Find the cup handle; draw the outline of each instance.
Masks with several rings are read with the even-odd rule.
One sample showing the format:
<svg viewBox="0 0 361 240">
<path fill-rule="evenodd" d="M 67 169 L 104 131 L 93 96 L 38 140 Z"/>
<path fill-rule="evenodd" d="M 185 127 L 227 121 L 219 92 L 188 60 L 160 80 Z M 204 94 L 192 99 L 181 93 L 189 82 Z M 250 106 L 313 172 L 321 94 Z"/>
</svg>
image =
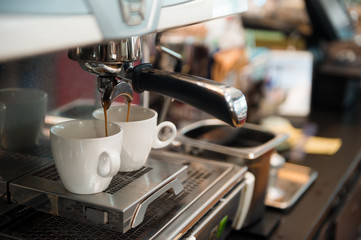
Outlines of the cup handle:
<svg viewBox="0 0 361 240">
<path fill-rule="evenodd" d="M 176 126 L 171 122 L 169 121 L 163 121 L 165 122 L 161 122 L 156 128 L 156 137 L 153 143 L 152 148 L 156 149 L 165 147 L 167 146 L 175 139 L 177 132 Z M 159 131 L 166 127 L 169 127 L 172 131 L 171 135 L 167 138 L 169 139 L 163 140 L 159 139 Z"/>
<path fill-rule="evenodd" d="M 99 176 L 104 177 L 111 177 L 115 175 L 116 175 L 120 168 L 120 156 L 119 152 L 113 151 L 104 151 L 99 155 L 98 160 L 98 167 L 97 172 Z"/>
</svg>

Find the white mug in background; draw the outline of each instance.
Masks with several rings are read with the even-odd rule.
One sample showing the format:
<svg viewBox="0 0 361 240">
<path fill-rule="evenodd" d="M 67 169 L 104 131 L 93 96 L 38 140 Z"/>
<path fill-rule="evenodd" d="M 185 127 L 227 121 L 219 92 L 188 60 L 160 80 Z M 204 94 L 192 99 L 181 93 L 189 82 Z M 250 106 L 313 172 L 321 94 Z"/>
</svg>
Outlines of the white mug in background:
<svg viewBox="0 0 361 240">
<path fill-rule="evenodd" d="M 119 125 L 112 123 L 108 123 L 108 135 L 106 138 L 103 130 L 104 122 L 92 120 L 73 120 L 60 123 L 51 127 L 50 132 L 51 147 L 55 165 L 65 189 L 73 193 L 82 194 L 91 194 L 103 191 L 108 187 L 113 177 L 119 170 L 121 162 L 120 158 L 121 152 L 121 147 L 123 136 L 123 130 Z"/>
<path fill-rule="evenodd" d="M 0 102 L 4 103 L 6 107 L 5 114 L 5 120 L 2 129 L 2 133 L 0 137 L 0 144 L 3 149 L 10 150 L 15 150 L 29 148 L 35 146 L 38 142 L 39 137 L 41 135 L 46 113 L 47 97 L 47 93 L 38 89 L 16 88 L 9 88 L 5 89 L 0 89 Z"/>
<path fill-rule="evenodd" d="M 121 155 L 122 163 L 119 171 L 128 172 L 137 170 L 144 166 L 145 163 L 152 148 L 157 149 L 168 146 L 176 137 L 176 126 L 171 122 L 165 121 L 157 125 L 157 119 L 158 115 L 155 110 L 135 105 L 130 106 L 129 120 L 127 123 L 127 117 L 128 105 L 120 105 L 116 106 L 111 106 L 107 111 L 107 118 L 108 122 L 112 122 L 121 126 L 124 130 L 123 142 Z M 102 107 L 93 112 L 93 118 L 104 121 L 104 111 Z M 163 129 L 168 127 L 172 130 L 168 137 L 164 140 L 159 139 L 159 134 Z"/>
</svg>

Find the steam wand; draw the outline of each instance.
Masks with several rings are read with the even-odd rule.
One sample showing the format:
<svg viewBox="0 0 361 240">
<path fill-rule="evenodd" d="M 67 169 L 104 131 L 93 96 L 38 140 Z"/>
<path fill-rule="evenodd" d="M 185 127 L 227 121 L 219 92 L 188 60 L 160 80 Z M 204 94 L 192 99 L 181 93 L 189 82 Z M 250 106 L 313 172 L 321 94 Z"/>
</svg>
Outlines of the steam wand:
<svg viewBox="0 0 361 240">
<path fill-rule="evenodd" d="M 161 45 L 160 40 L 162 33 L 157 33 L 156 36 L 155 41 L 156 47 L 158 51 L 156 59 L 154 65 L 155 68 L 159 68 L 160 70 L 160 66 L 159 62 L 163 53 L 167 54 L 177 60 L 173 70 L 175 72 L 181 72 L 183 64 L 183 60 L 181 55 Z M 158 123 L 159 121 L 159 123 L 164 121 L 172 101 L 173 101 L 173 98 L 166 96 L 164 96 L 164 101 L 162 109 L 159 115 Z"/>
</svg>

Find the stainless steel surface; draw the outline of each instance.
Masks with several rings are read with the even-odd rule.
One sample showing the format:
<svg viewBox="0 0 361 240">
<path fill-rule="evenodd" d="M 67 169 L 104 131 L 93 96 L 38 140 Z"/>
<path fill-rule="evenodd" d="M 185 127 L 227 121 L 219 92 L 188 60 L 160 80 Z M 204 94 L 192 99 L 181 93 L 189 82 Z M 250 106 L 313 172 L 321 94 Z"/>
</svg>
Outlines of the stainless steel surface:
<svg viewBox="0 0 361 240">
<path fill-rule="evenodd" d="M 255 146 L 247 147 L 239 147 L 241 146 L 236 147 L 228 146 L 212 143 L 208 141 L 200 140 L 185 136 L 191 131 L 204 127 L 221 126 L 226 124 L 216 119 L 208 119 L 193 123 L 184 127 L 178 131 L 178 135 L 176 139 L 188 146 L 211 151 L 233 156 L 244 159 L 249 160 L 255 159 L 277 146 L 288 138 L 288 135 L 281 133 L 271 132 L 255 124 L 245 123 L 242 130 L 241 128 L 239 131 L 250 129 L 256 136 L 250 136 L 248 137 L 257 138 L 261 132 L 265 135 L 269 135 L 269 139 L 267 139 L 262 144 L 262 138 L 255 141 Z M 241 137 L 237 134 L 230 133 L 235 137 Z"/>
<path fill-rule="evenodd" d="M 173 100 L 171 97 L 164 97 L 164 100 L 161 111 L 159 115 L 159 117 L 158 124 L 166 120 L 166 117 L 170 106 Z"/>
<path fill-rule="evenodd" d="M 274 184 L 269 186 L 265 201 L 266 205 L 272 207 L 280 209 L 285 210 L 293 206 L 297 201 L 306 191 L 316 179 L 318 175 L 316 171 L 308 167 L 303 166 L 289 163 L 285 163 L 278 171 Z"/>
<path fill-rule="evenodd" d="M 199 220 L 209 215 L 215 206 L 224 205 L 225 200 L 230 200 L 229 195 L 234 196 L 231 207 L 240 200 L 243 191 L 240 189 L 247 169 L 238 167 L 232 164 L 228 164 L 162 151 L 153 151 L 150 158 L 151 162 L 161 162 L 160 166 L 175 165 L 187 167 L 187 175 L 182 177 L 184 190 L 177 195 L 167 190 L 148 205 L 143 222 L 136 227 L 131 229 L 124 234 L 116 228 L 106 228 L 101 224 L 94 224 L 89 220 L 99 218 L 111 220 L 114 214 L 112 211 L 117 202 L 127 201 L 128 196 L 122 195 L 116 199 L 108 194 L 109 198 L 113 200 L 111 209 L 108 208 L 108 214 L 100 210 L 104 208 L 104 201 L 91 207 L 89 203 L 104 193 L 84 196 L 76 196 L 67 192 L 60 186 L 61 182 L 53 166 L 49 166 L 41 171 L 35 171 L 30 175 L 24 177 L 10 184 L 11 193 L 19 190 L 24 194 L 36 192 L 40 193 L 27 199 L 38 204 L 38 210 L 44 210 L 47 206 L 52 215 L 35 211 L 28 216 L 21 216 L 18 222 L 1 231 L 0 235 L 20 239 L 26 239 L 40 236 L 43 239 L 53 239 L 59 237 L 71 238 L 112 239 L 167 239 L 175 237 L 180 237 L 194 225 Z M 131 190 L 131 194 L 137 194 L 149 186 L 149 182 L 144 186 L 133 187 L 134 178 L 133 173 L 127 173 L 124 177 L 129 177 L 128 182 L 119 186 L 111 186 L 107 191 L 116 193 L 118 188 Z M 150 171 L 141 176 L 152 175 L 156 178 L 162 175 L 157 171 L 153 174 L 149 167 L 154 165 L 150 163 L 144 171 Z M 31 185 L 36 185 L 41 181 L 46 184 L 47 191 L 35 189 Z M 89 217 L 88 221 L 79 220 L 76 215 L 85 209 L 85 217 Z M 229 221 L 233 221 L 235 212 L 230 209 L 227 213 Z M 55 215 L 55 211 L 69 211 L 65 217 Z M 241 192 L 233 194 L 233 189 L 241 190 Z M 15 200 L 21 199 L 17 192 Z M 179 189 L 169 182 L 173 189 Z M 120 224 L 117 218 L 115 224 Z M 74 197 L 79 201 L 73 202 Z M 136 176 L 136 182 L 140 176 Z M 152 181 L 149 177 L 146 181 Z M 133 218 L 129 217 L 129 222 Z M 218 225 L 218 221 L 213 224 Z"/>
<path fill-rule="evenodd" d="M 102 105 L 109 107 L 116 97 L 122 96 L 126 98 L 129 103 L 133 100 L 133 90 L 129 82 L 125 77 L 125 73 L 129 67 L 133 65 L 133 62 L 140 60 L 142 56 L 141 47 L 141 38 L 138 36 L 134 36 L 116 41 L 108 41 L 110 42 L 96 45 L 77 47 L 68 51 L 68 57 L 73 60 L 78 61 L 80 66 L 86 71 L 98 76 L 97 81 L 98 89 L 102 94 Z"/>
<path fill-rule="evenodd" d="M 101 193 L 90 195 L 80 195 L 71 193 L 65 190 L 60 180 L 54 164 L 47 165 L 41 169 L 19 178 L 11 182 L 9 187 L 13 200 L 20 204 L 33 204 L 33 198 L 39 199 L 37 209 L 57 215 L 68 217 L 72 217 L 81 221 L 85 221 L 84 216 L 96 224 L 126 232 L 132 227 L 132 222 L 136 221 L 137 223 L 143 221 L 141 213 L 134 219 L 139 207 L 138 205 L 165 186 L 169 189 L 168 184 L 173 181 L 180 181 L 186 177 L 186 167 L 176 163 L 172 164 L 162 161 L 158 161 L 154 159 L 149 159 L 146 167 L 136 172 L 128 173 L 119 173 L 115 175 L 109 187 Z M 180 182 L 169 187 L 176 187 L 173 192 L 178 193 L 181 189 Z M 131 176 L 131 181 L 127 180 Z"/>
<path fill-rule="evenodd" d="M 178 161 L 184 164 L 189 164 L 195 169 L 207 169 L 205 175 L 201 174 L 202 175 L 195 174 L 190 182 L 190 183 L 196 179 L 202 179 L 207 181 L 202 183 L 202 189 L 193 200 L 187 199 L 193 203 L 182 207 L 183 209 L 178 212 L 177 217 L 173 219 L 170 223 L 165 225 L 155 236 L 156 239 L 176 239 L 189 230 L 195 223 L 197 221 L 213 208 L 216 203 L 223 201 L 223 198 L 235 187 L 243 181 L 247 170 L 245 167 L 241 168 L 232 164 L 227 164 L 189 156 L 181 155 L 174 153 L 162 151 L 153 151 L 152 156 L 158 159 L 168 161 Z M 190 197 L 189 194 L 186 198 Z M 246 211 L 249 209 L 243 209 Z"/>
<path fill-rule="evenodd" d="M 107 84 L 104 90 L 103 90 L 99 88 L 99 90 L 103 93 L 101 97 L 102 101 L 101 100 L 102 105 L 107 107 L 107 109 L 110 107 L 112 102 L 117 98 L 121 96 L 125 98 L 126 98 L 127 102 L 129 103 L 133 101 L 133 90 L 130 84 L 130 83 L 123 81 L 118 81 L 114 79 L 112 83 Z M 98 82 L 99 80 L 100 76 L 99 78 L 98 76 Z"/>
<path fill-rule="evenodd" d="M 11 181 L 15 179 L 39 168 L 47 164 L 52 161 L 49 157 L 48 152 L 50 148 L 45 141 L 40 140 L 39 145 L 30 149 L 26 149 L 18 152 L 14 152 L 10 151 L 0 150 L 0 194 L 5 197 L 8 190 L 7 184 Z"/>
<path fill-rule="evenodd" d="M 117 64 L 121 65 L 125 62 L 133 62 L 141 59 L 142 56 L 141 51 L 141 37 L 137 36 L 130 37 L 115 41 L 110 41 L 106 43 L 88 46 L 77 47 L 69 50 L 68 55 L 69 58 L 78 62 L 108 64 L 112 65 Z M 100 75 L 104 71 L 94 70 L 90 68 L 89 71 Z M 108 69 L 105 70 L 108 71 Z"/>
<path fill-rule="evenodd" d="M 221 202 L 215 206 L 213 211 L 208 212 L 202 219 L 195 224 L 190 231 L 188 231 L 184 239 L 188 239 L 192 237 L 196 239 L 212 239 L 216 238 L 220 227 L 218 223 L 215 227 L 213 222 L 221 223 L 223 219 L 223 221 L 228 220 L 228 217 L 233 217 L 237 218 L 237 215 L 235 209 L 237 209 L 239 202 L 235 196 L 241 193 L 244 189 L 245 185 L 246 184 L 242 183 L 235 188 L 227 197 L 223 198 Z M 236 215 L 234 216 L 230 216 L 225 209 L 229 209 L 229 211 Z M 229 231 L 232 229 L 225 229 L 225 231 Z M 241 194 L 244 195 L 244 193 Z"/>
<path fill-rule="evenodd" d="M 245 123 L 247 115 L 247 111 L 248 109 L 246 99 L 243 93 L 239 90 L 233 87 L 228 86 L 224 86 L 224 98 L 227 102 L 229 107 L 229 110 L 233 124 L 234 127 L 241 127 Z"/>
<path fill-rule="evenodd" d="M 127 39 L 116 41 L 111 41 L 105 44 L 81 47 L 69 50 L 68 57 L 73 60 L 78 61 L 81 67 L 85 70 L 98 76 L 98 90 L 103 93 L 102 98 L 102 103 L 109 107 L 115 98 L 119 96 L 123 96 L 127 97 L 128 101 L 132 101 L 133 91 L 140 93 L 144 91 L 153 91 L 189 104 L 212 115 L 233 126 L 240 127 L 244 124 L 247 116 L 247 103 L 244 95 L 240 90 L 228 85 L 203 78 L 184 74 L 153 69 L 150 64 L 142 64 L 133 68 L 135 61 L 140 60 L 141 56 L 141 42 L 140 37 L 135 36 Z M 180 55 L 164 47 L 157 47 L 163 52 L 170 55 L 179 60 L 182 59 Z M 209 101 L 218 103 L 210 106 Z M 202 98 L 198 97 L 200 92 L 202 92 Z"/>
<path fill-rule="evenodd" d="M 156 36 L 155 42 L 156 48 L 160 54 L 156 55 L 155 64 L 156 65 L 158 66 L 161 58 L 161 54 L 165 53 L 166 54 L 170 56 L 171 58 L 176 59 L 176 63 L 172 70 L 175 72 L 181 72 L 182 70 L 183 64 L 183 60 L 182 55 L 164 46 L 162 46 L 161 41 L 160 41 L 162 33 L 157 33 Z M 161 111 L 159 114 L 158 123 L 165 121 L 169 108 L 173 100 L 171 97 L 165 96 Z"/>
<path fill-rule="evenodd" d="M 137 227 L 143 221 L 145 213 L 150 203 L 151 203 L 159 197 L 164 193 L 169 190 L 172 189 L 175 195 L 178 195 L 182 190 L 183 192 L 183 185 L 177 179 L 173 179 L 168 183 L 164 186 L 155 192 L 149 197 L 140 203 L 139 204 L 134 215 L 133 222 L 132 220 L 131 227 L 133 228 Z"/>
<path fill-rule="evenodd" d="M 181 143 L 180 151 L 188 154 L 211 159 L 223 162 L 227 162 L 242 166 L 247 166 L 249 171 L 255 176 L 255 182 L 250 211 L 246 219 L 245 225 L 249 226 L 257 222 L 262 216 L 265 210 L 265 199 L 267 191 L 270 168 L 270 159 L 275 147 L 286 140 L 288 136 L 285 134 L 274 133 L 254 124 L 245 123 L 243 127 L 238 129 L 232 127 L 216 119 L 200 120 L 179 130 L 178 135 L 176 139 Z"/>
<path fill-rule="evenodd" d="M 48 164 L 53 160 L 49 154 L 50 145 L 49 147 L 48 142 L 43 140 L 45 139 L 40 139 L 38 146 L 33 147 L 29 149 L 24 149 L 20 151 L 16 152 L 10 151 L 0 150 L 0 219 L 0 227 L 1 227 L 9 223 L 16 218 L 19 212 L 23 212 L 23 207 L 14 202 L 11 196 L 8 185 L 13 180 L 42 167 Z"/>
</svg>

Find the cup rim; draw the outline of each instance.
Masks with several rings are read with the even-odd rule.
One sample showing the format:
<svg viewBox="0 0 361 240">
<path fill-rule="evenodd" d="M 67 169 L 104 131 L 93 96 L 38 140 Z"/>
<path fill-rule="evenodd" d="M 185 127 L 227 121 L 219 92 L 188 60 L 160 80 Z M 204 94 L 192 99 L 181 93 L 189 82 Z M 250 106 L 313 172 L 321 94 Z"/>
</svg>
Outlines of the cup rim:
<svg viewBox="0 0 361 240">
<path fill-rule="evenodd" d="M 108 116 L 108 122 L 118 123 L 127 124 L 138 124 L 143 122 L 148 121 L 154 118 L 157 118 L 158 114 L 154 109 L 137 105 L 131 105 L 131 108 L 143 109 L 148 111 L 154 114 L 153 116 L 145 119 L 132 121 L 126 122 L 128 121 L 118 121 L 110 120 Z M 104 120 L 104 109 L 102 108 L 98 108 L 92 112 L 92 115 L 95 119 Z M 119 105 L 111 106 L 109 107 L 111 108 L 127 108 L 128 106 L 124 104 Z M 98 113 L 98 112 L 102 114 L 103 118 L 100 118 L 95 115 Z"/>
<path fill-rule="evenodd" d="M 93 122 L 94 124 L 94 120 L 88 119 L 74 119 L 72 120 L 61 122 L 52 126 L 50 129 L 50 133 L 53 137 L 54 136 L 65 139 L 77 141 L 80 140 L 95 141 L 99 141 L 99 140 L 103 141 L 106 139 L 114 138 L 115 137 L 123 132 L 123 128 L 117 124 L 110 122 L 108 122 L 108 127 L 109 125 L 116 128 L 116 133 L 114 133 L 114 134 L 102 137 L 90 138 L 77 138 L 60 135 L 55 132 L 55 130 L 61 128 L 65 125 L 73 124 L 76 122 Z"/>
</svg>

